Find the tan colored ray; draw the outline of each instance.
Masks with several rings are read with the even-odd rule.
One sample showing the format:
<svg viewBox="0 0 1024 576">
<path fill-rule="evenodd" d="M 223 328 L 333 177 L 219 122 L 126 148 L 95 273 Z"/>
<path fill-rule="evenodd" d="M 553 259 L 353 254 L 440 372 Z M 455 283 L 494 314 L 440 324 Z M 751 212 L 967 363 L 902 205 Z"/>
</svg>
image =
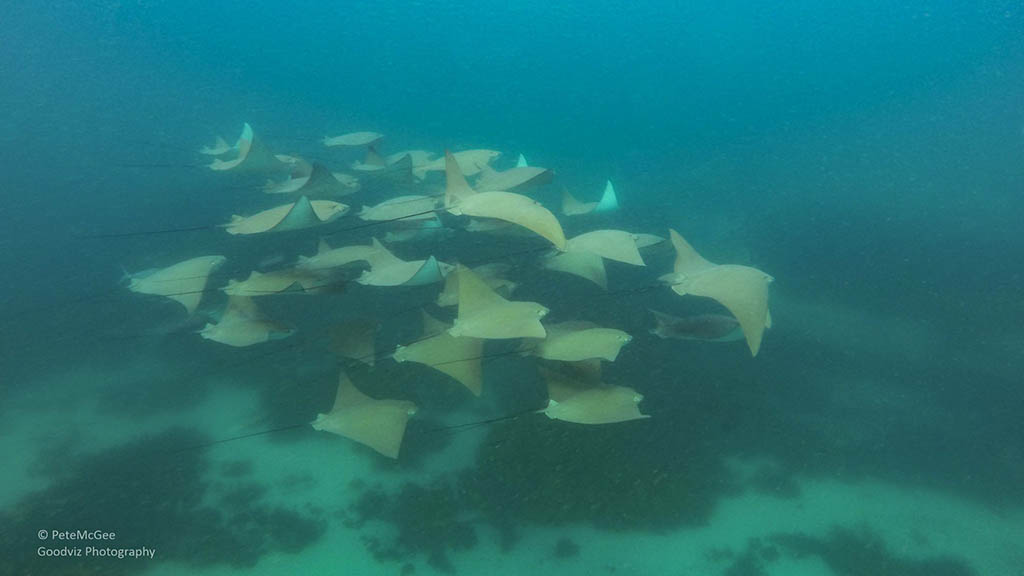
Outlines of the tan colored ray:
<svg viewBox="0 0 1024 576">
<path fill-rule="evenodd" d="M 549 405 L 542 411 L 550 418 L 580 424 L 594 425 L 609 424 L 648 418 L 650 417 L 640 412 L 639 403 L 643 400 L 643 396 L 631 388 L 619 386 L 591 385 L 577 380 L 566 374 L 541 368 L 541 372 L 547 382 L 549 394 Z"/>
<path fill-rule="evenodd" d="M 450 376 L 468 389 L 476 396 L 480 396 L 482 389 L 482 354 L 484 339 L 453 336 L 446 331 L 451 327 L 423 311 L 424 333 L 422 338 L 406 346 L 398 346 L 392 356 L 396 362 L 413 362 L 427 365 Z"/>
<path fill-rule="evenodd" d="M 542 260 L 543 267 L 548 269 L 575 275 L 593 282 L 603 289 L 607 290 L 607 274 L 603 259 L 598 255 L 587 252 L 568 252 L 564 253 L 556 253 L 546 256 Z"/>
<path fill-rule="evenodd" d="M 628 232 L 619 230 L 596 230 L 575 237 L 567 241 L 566 252 L 587 252 L 598 255 L 604 258 L 638 266 L 646 266 L 637 248 L 637 235 Z"/>
<path fill-rule="evenodd" d="M 295 202 L 273 208 L 245 217 L 234 215 L 228 224 L 223 225 L 229 234 L 236 235 L 246 235 L 263 233 L 295 230 L 309 228 L 330 222 L 346 213 L 348 209 L 347 205 L 333 201 L 323 200 L 316 200 L 310 201 L 306 196 L 302 196 Z"/>
<path fill-rule="evenodd" d="M 323 145 L 329 147 L 336 147 L 338 146 L 351 147 L 372 146 L 378 143 L 383 139 L 383 135 L 372 131 L 361 131 L 359 132 L 354 132 L 332 137 L 325 137 L 321 140 Z"/>
<path fill-rule="evenodd" d="M 439 262 L 432 256 L 425 260 L 403 261 L 389 251 L 375 238 L 372 240 L 375 251 L 366 258 L 370 265 L 370 270 L 364 272 L 357 280 L 360 284 L 378 286 L 420 285 L 441 282 L 453 267 L 447 264 Z"/>
<path fill-rule="evenodd" d="M 221 136 L 217 136 L 213 145 L 211 146 L 204 146 L 200 149 L 200 153 L 206 155 L 221 156 L 232 150 L 232 148 Z"/>
<path fill-rule="evenodd" d="M 198 257 L 183 261 L 168 267 L 143 274 L 130 275 L 129 289 L 133 292 L 167 297 L 183 305 L 190 316 L 195 311 L 205 290 L 209 275 L 226 261 L 225 256 L 211 255 Z"/>
<path fill-rule="evenodd" d="M 529 337 L 534 338 L 543 338 L 547 333 L 540 321 L 549 311 L 546 307 L 534 302 L 507 301 L 489 288 L 486 283 L 468 268 L 460 265 L 454 273 L 459 275 L 458 282 L 459 301 L 458 306 L 458 316 L 453 327 L 449 331 L 450 335 L 492 339 L 503 339 Z"/>
<path fill-rule="evenodd" d="M 738 265 L 717 265 L 703 258 L 674 230 L 670 230 L 670 236 L 677 254 L 673 273 L 662 277 L 678 295 L 690 294 L 714 299 L 728 309 L 739 322 L 752 355 L 757 356 L 765 328 L 771 323 L 768 308 L 769 285 L 774 280 L 771 276 L 755 268 Z"/>
<path fill-rule="evenodd" d="M 330 412 L 326 414 L 319 414 L 311 424 L 314 429 L 333 433 L 368 446 L 384 456 L 394 459 L 398 458 L 408 419 L 416 413 L 417 407 L 411 402 L 402 400 L 384 399 L 373 399 L 358 390 L 344 372 L 341 372 L 335 402 Z"/>
<path fill-rule="evenodd" d="M 485 191 L 511 191 L 518 188 L 524 188 L 543 185 L 549 183 L 555 174 L 548 169 L 531 166 L 517 167 L 499 172 L 484 164 L 480 177 L 475 183 L 476 190 Z"/>
<path fill-rule="evenodd" d="M 215 324 L 209 323 L 199 332 L 203 338 L 235 347 L 245 347 L 287 337 L 294 333 L 294 329 L 271 320 L 263 314 L 249 297 L 241 296 L 231 296 L 219 322 Z"/>
<path fill-rule="evenodd" d="M 337 357 L 358 361 L 373 367 L 375 363 L 375 338 L 380 325 L 376 322 L 365 318 L 356 318 L 330 327 L 328 331 L 328 347 Z"/>
<path fill-rule="evenodd" d="M 283 171 L 290 168 L 289 157 L 276 156 L 263 144 L 262 140 L 256 137 L 250 125 L 245 122 L 242 133 L 232 149 L 237 152 L 234 158 L 227 160 L 215 158 L 208 168 L 216 171 L 257 172 Z"/>
<path fill-rule="evenodd" d="M 347 195 L 353 193 L 358 186 L 357 181 L 355 187 L 346 184 L 341 181 L 325 167 L 317 161 L 310 164 L 303 162 L 298 169 L 294 171 L 288 179 L 281 182 L 270 181 L 264 189 L 267 194 L 301 194 L 311 198 L 335 197 Z"/>
<path fill-rule="evenodd" d="M 283 269 L 264 273 L 257 271 L 252 271 L 247 279 L 241 281 L 229 280 L 228 285 L 221 289 L 228 295 L 257 297 L 292 292 L 313 294 L 328 291 L 334 287 L 322 278 L 304 270 L 292 269 Z"/>
<path fill-rule="evenodd" d="M 367 245 L 355 245 L 332 248 L 321 238 L 316 255 L 308 257 L 299 256 L 296 266 L 298 270 L 308 272 L 323 272 L 359 261 L 364 261 L 368 263 L 379 249 L 378 245 L 373 244 Z"/>
<path fill-rule="evenodd" d="M 484 166 L 500 156 L 500 152 L 486 149 L 473 149 L 450 153 L 459 167 L 462 174 L 466 176 L 473 176 L 479 173 Z M 414 166 L 413 171 L 418 178 L 422 179 L 426 172 L 446 170 L 447 158 L 437 158 L 418 167 Z"/>
<path fill-rule="evenodd" d="M 507 270 L 508 266 L 495 263 L 480 265 L 472 269 L 490 288 L 504 297 L 510 296 L 518 285 L 502 276 Z M 454 306 L 458 304 L 458 274 L 448 274 L 442 291 L 439 295 L 436 304 L 441 307 Z"/>
<path fill-rule="evenodd" d="M 632 341 L 632 336 L 620 330 L 599 327 L 589 323 L 571 321 L 557 324 L 546 325 L 547 335 L 545 339 L 524 341 L 523 348 L 528 353 L 545 359 L 575 362 L 592 359 L 602 359 L 610 362 L 615 361 L 622 347 Z"/>
<path fill-rule="evenodd" d="M 494 191 L 495 192 L 480 192 L 460 200 L 448 210 L 452 214 L 505 220 L 514 223 L 530 230 L 550 241 L 558 250 L 565 251 L 566 241 L 561 225 L 553 214 L 533 199 L 514 193 Z"/>
<path fill-rule="evenodd" d="M 450 152 L 446 152 L 446 177 L 445 206 L 451 214 L 503 220 L 524 227 L 549 240 L 559 250 L 565 251 L 566 241 L 561 225 L 553 214 L 537 202 L 525 196 L 513 193 L 497 191 L 475 192 L 468 184 L 454 157 Z"/>
<path fill-rule="evenodd" d="M 362 210 L 358 215 L 361 219 L 369 221 L 392 221 L 396 220 L 407 221 L 425 220 L 436 218 L 435 209 L 438 205 L 438 199 L 430 196 L 416 195 L 404 195 L 386 200 L 375 206 L 364 206 Z"/>
</svg>

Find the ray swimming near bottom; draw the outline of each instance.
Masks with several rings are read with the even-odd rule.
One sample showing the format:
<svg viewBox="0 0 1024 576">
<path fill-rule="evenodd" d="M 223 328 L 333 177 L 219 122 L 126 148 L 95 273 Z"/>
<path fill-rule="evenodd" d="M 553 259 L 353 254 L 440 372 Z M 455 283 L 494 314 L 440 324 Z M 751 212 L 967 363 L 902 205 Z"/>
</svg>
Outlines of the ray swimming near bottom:
<svg viewBox="0 0 1024 576">
<path fill-rule="evenodd" d="M 542 367 L 541 372 L 548 386 L 549 404 L 543 411 L 549 418 L 579 424 L 597 425 L 618 423 L 634 420 L 651 418 L 640 411 L 639 406 L 644 397 L 632 388 L 620 386 L 609 386 L 602 383 L 588 383 L 560 372 Z"/>
<path fill-rule="evenodd" d="M 329 412 L 320 414 L 311 424 L 314 429 L 339 435 L 367 446 L 389 458 L 398 458 L 407 423 L 410 417 L 416 413 L 418 407 L 410 401 L 372 398 L 359 391 L 343 370 L 339 376 L 339 382 L 334 404 Z"/>
<path fill-rule="evenodd" d="M 534 302 L 509 301 L 499 295 L 466 266 L 459 265 L 455 273 L 458 274 L 458 315 L 449 333 L 455 336 L 465 336 L 492 339 L 503 339 L 527 337 L 542 338 L 546 336 L 546 332 L 540 321 L 549 311 L 545 306 Z"/>
<path fill-rule="evenodd" d="M 661 277 L 679 295 L 693 295 L 711 298 L 725 306 L 736 318 L 742 328 L 752 356 L 756 356 L 760 348 L 763 332 L 771 323 L 768 307 L 769 286 L 773 280 L 771 276 L 755 268 L 738 265 L 719 265 L 706 260 L 674 230 L 670 230 L 671 239 L 677 253 L 673 272 Z"/>
<path fill-rule="evenodd" d="M 208 280 L 209 276 L 227 260 L 225 256 L 214 255 L 192 258 L 162 269 L 129 275 L 128 289 L 134 292 L 168 297 L 184 306 L 188 314 L 192 314 L 198 306 Z"/>
<path fill-rule="evenodd" d="M 217 323 L 208 323 L 199 333 L 203 338 L 235 347 L 245 347 L 285 338 L 294 334 L 295 329 L 269 319 L 256 305 L 251 298 L 244 296 L 229 296 L 226 309 Z"/>
<path fill-rule="evenodd" d="M 632 341 L 632 336 L 618 329 L 600 327 L 590 322 L 576 321 L 567 321 L 562 323 L 546 325 L 547 337 L 543 339 L 524 339 L 523 347 L 528 353 L 538 357 L 551 360 L 572 361 L 599 359 L 611 362 L 616 360 L 622 347 Z"/>
<path fill-rule="evenodd" d="M 432 367 L 450 376 L 468 389 L 476 396 L 480 396 L 482 391 L 482 353 L 484 340 L 479 338 L 451 336 L 448 331 L 450 326 L 437 320 L 424 311 L 423 315 L 423 338 L 404 346 L 398 346 L 392 356 L 396 362 L 414 362 Z"/>
</svg>

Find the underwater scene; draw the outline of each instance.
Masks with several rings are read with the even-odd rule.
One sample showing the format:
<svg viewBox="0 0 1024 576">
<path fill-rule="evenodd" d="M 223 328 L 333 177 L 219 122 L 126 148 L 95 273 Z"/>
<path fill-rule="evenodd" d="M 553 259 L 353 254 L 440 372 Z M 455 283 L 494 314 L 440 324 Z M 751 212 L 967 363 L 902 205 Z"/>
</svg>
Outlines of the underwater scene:
<svg viewBox="0 0 1024 576">
<path fill-rule="evenodd" d="M 1023 576 L 1024 564 L 1024 7 L 1019 1 L 941 2 L 478 1 L 282 2 L 116 0 L 28 2 L 5 5 L 0 25 L 0 443 L 0 575 L 260 575 L 859 576 Z"/>
</svg>

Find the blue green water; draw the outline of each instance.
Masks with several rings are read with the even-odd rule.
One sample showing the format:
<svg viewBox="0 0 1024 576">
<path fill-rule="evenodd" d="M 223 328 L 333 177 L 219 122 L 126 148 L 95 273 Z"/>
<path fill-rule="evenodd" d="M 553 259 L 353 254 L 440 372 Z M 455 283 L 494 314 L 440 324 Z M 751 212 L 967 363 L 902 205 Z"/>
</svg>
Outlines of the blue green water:
<svg viewBox="0 0 1024 576">
<path fill-rule="evenodd" d="M 11 475 L 0 475 L 0 574 L 300 573 L 318 566 L 361 574 L 557 570 L 567 574 L 1018 574 L 1024 558 L 1012 543 L 1024 536 L 1024 391 L 1024 303 L 1024 9 L 1019 2 L 800 2 L 784 5 L 647 2 L 485 3 L 200 2 L 23 3 L 5 8 L 0 33 L 0 438 Z M 723 311 L 710 301 L 676 295 L 656 279 L 673 268 L 671 246 L 645 250 L 646 268 L 608 263 L 609 290 L 538 267 L 544 240 L 460 231 L 392 248 L 402 257 L 513 264 L 514 300 L 542 302 L 554 321 L 585 320 L 627 331 L 635 338 L 604 370 L 605 380 L 641 391 L 648 420 L 603 426 L 573 425 L 530 413 L 546 400 L 534 359 L 513 353 L 514 343 L 488 343 L 482 398 L 474 398 L 442 374 L 385 358 L 396 346 L 419 337 L 418 308 L 435 300 L 439 286 L 376 289 L 348 283 L 341 294 L 258 298 L 265 312 L 298 328 L 294 337 L 239 350 L 202 339 L 177 303 L 129 292 L 121 276 L 210 253 L 228 256 L 203 296 L 210 311 L 224 305 L 220 287 L 273 259 L 279 267 L 311 253 L 324 233 L 334 245 L 365 243 L 388 227 L 359 227 L 358 208 L 401 194 L 439 192 L 442 175 L 382 184 L 363 174 L 349 215 L 321 229 L 247 238 L 227 235 L 217 224 L 279 204 L 260 191 L 267 176 L 214 173 L 197 150 L 220 134 L 231 144 L 246 121 L 274 152 L 294 154 L 345 172 L 363 151 L 325 148 L 320 138 L 365 129 L 385 134 L 382 151 L 487 148 L 503 152 L 493 166 L 510 169 L 519 153 L 556 173 L 553 182 L 528 193 L 557 215 L 568 236 L 607 227 L 666 236 L 673 227 L 710 261 L 754 266 L 772 275 L 772 325 L 753 359 L 743 345 L 656 339 L 648 307 L 681 315 Z M 412 399 L 420 406 L 395 463 L 359 445 L 300 426 L 331 407 L 339 364 L 327 345 L 330 325 L 358 315 L 379 320 L 377 367 L 347 366 L 357 384 L 377 396 Z M 116 530 L 120 545 L 155 547 L 151 561 L 39 557 L 37 530 Z M 610 178 L 622 208 L 616 213 L 567 218 L 559 211 L 562 189 L 594 202 Z M 438 427 L 522 415 L 456 433 Z M 205 447 L 209 442 L 295 426 L 287 430 Z"/>
</svg>

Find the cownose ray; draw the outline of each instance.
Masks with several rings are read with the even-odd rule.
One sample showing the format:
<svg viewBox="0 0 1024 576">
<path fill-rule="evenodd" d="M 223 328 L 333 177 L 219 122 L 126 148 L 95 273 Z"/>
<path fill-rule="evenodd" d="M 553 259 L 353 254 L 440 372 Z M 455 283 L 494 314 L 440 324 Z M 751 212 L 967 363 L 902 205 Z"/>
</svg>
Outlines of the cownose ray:
<svg viewBox="0 0 1024 576">
<path fill-rule="evenodd" d="M 566 252 L 562 253 L 554 252 L 541 257 L 542 266 L 547 269 L 570 274 L 589 280 L 601 288 L 607 291 L 607 274 L 603 258 L 599 255 L 588 252 Z"/>
<path fill-rule="evenodd" d="M 422 337 L 409 345 L 399 345 L 391 357 L 397 362 L 412 362 L 426 365 L 448 375 L 466 387 L 474 396 L 480 396 L 482 391 L 482 353 L 484 340 L 479 338 L 453 336 L 448 331 L 450 326 L 430 316 L 426 311 L 422 311 L 424 329 Z"/>
<path fill-rule="evenodd" d="M 488 263 L 470 269 L 490 288 L 505 298 L 510 297 L 518 285 L 504 277 L 512 266 L 502 263 Z M 436 304 L 441 307 L 457 306 L 458 302 L 458 274 L 448 274 L 445 280 L 444 288 L 436 300 Z"/>
<path fill-rule="evenodd" d="M 445 206 L 451 214 L 485 218 L 494 218 L 514 223 L 530 230 L 550 241 L 559 250 L 564 251 L 567 242 L 561 226 L 556 217 L 539 203 L 529 197 L 509 192 L 497 191 L 477 192 L 470 187 L 451 152 L 446 152 L 445 159 L 447 163 L 446 174 Z"/>
<path fill-rule="evenodd" d="M 549 399 L 548 406 L 541 411 L 550 418 L 578 424 L 595 425 L 609 424 L 651 418 L 640 411 L 639 404 L 643 399 L 643 395 L 631 388 L 622 386 L 611 386 L 601 383 L 585 382 L 563 372 L 540 367 L 541 373 L 547 384 Z"/>
<path fill-rule="evenodd" d="M 560 323 L 546 325 L 547 337 L 543 339 L 525 339 L 522 345 L 524 352 L 544 359 L 573 362 L 596 359 L 612 362 L 615 361 L 622 347 L 632 341 L 632 336 L 625 332 L 617 329 L 600 327 L 590 322 L 576 321 L 569 321 Z"/>
<path fill-rule="evenodd" d="M 376 250 L 365 258 L 370 266 L 357 280 L 360 284 L 375 286 L 417 286 L 441 282 L 452 269 L 451 265 L 439 261 L 432 256 L 424 260 L 404 261 L 397 257 L 385 248 L 377 239 L 373 237 L 372 244 Z"/>
<path fill-rule="evenodd" d="M 229 159 L 215 158 L 208 168 L 217 171 L 252 172 L 278 172 L 288 170 L 295 160 L 291 157 L 282 155 L 275 155 L 254 133 L 250 125 L 245 123 L 241 134 L 231 150 L 235 152 L 234 157 Z"/>
<path fill-rule="evenodd" d="M 529 166 L 528 162 L 524 155 L 520 153 L 517 159 L 516 167 L 518 168 L 521 167 L 525 167 Z"/>
<path fill-rule="evenodd" d="M 769 286 L 773 278 L 762 271 L 748 266 L 715 264 L 705 259 L 675 230 L 670 230 L 670 238 L 676 251 L 676 258 L 673 272 L 660 277 L 678 294 L 707 297 L 715 300 L 728 309 L 740 324 L 752 356 L 756 356 L 760 347 L 764 331 L 771 323 L 768 307 Z"/>
<path fill-rule="evenodd" d="M 328 223 L 340 217 L 348 211 L 348 205 L 328 200 L 312 200 L 302 195 L 297 201 L 265 210 L 249 216 L 233 215 L 229 223 L 222 225 L 230 235 L 247 235 L 271 232 L 280 232 L 310 228 Z"/>
<path fill-rule="evenodd" d="M 226 257 L 219 255 L 210 255 L 188 259 L 165 268 L 127 275 L 128 289 L 133 292 L 168 297 L 184 306 L 188 314 L 192 315 L 198 306 L 205 290 L 209 276 L 226 261 Z"/>
<path fill-rule="evenodd" d="M 358 390 L 343 370 L 340 374 L 338 388 L 332 409 L 327 414 L 319 414 L 311 424 L 314 429 L 339 435 L 369 447 L 386 457 L 396 459 L 398 458 L 408 419 L 416 413 L 417 408 L 415 404 L 409 401 L 392 399 L 374 399 Z"/>
<path fill-rule="evenodd" d="M 232 150 L 232 146 L 227 143 L 224 138 L 220 136 L 216 136 L 213 146 L 204 145 L 199 151 L 201 154 L 213 156 L 221 156 L 226 154 Z"/>
<path fill-rule="evenodd" d="M 271 320 L 258 308 L 251 298 L 244 296 L 229 296 L 226 308 L 217 323 L 207 323 L 199 333 L 203 338 L 234 347 L 246 347 L 274 340 L 282 339 L 292 335 L 295 331 L 293 328 Z"/>
<path fill-rule="evenodd" d="M 458 275 L 458 313 L 454 324 L 447 332 L 453 336 L 492 339 L 532 338 L 545 338 L 546 331 L 540 320 L 550 311 L 540 303 L 506 300 L 489 287 L 482 279 L 465 266 L 459 265 L 454 273 Z"/>
<path fill-rule="evenodd" d="M 328 330 L 328 347 L 337 357 L 360 362 L 372 367 L 375 363 L 375 338 L 380 326 L 376 321 L 359 317 L 331 326 Z"/>
<path fill-rule="evenodd" d="M 608 180 L 601 198 L 598 202 L 582 202 L 578 200 L 566 189 L 563 190 L 562 203 L 562 211 L 563 215 L 570 216 L 614 211 L 619 207 L 616 193 L 613 184 Z"/>
<path fill-rule="evenodd" d="M 656 326 L 649 332 L 663 339 L 673 339 L 696 340 L 715 342 L 724 342 L 744 339 L 743 333 L 738 321 L 733 316 L 722 314 L 703 314 L 684 317 L 678 317 L 649 309 L 656 321 Z"/>
<path fill-rule="evenodd" d="M 285 181 L 269 181 L 263 190 L 269 194 L 292 194 L 303 195 L 309 198 L 329 198 L 343 196 L 354 193 L 359 187 L 358 180 L 340 173 L 344 181 L 320 163 L 315 161 L 311 163 L 301 161 L 296 163 L 296 167 Z"/>
<path fill-rule="evenodd" d="M 487 165 L 482 165 L 480 176 L 474 184 L 475 189 L 482 191 L 509 191 L 544 185 L 551 182 L 554 176 L 553 171 L 543 168 L 530 166 L 516 167 L 503 171 L 497 171 Z"/>
<path fill-rule="evenodd" d="M 230 296 L 246 296 L 255 297 L 282 294 L 312 294 L 342 291 L 343 283 L 326 281 L 322 276 L 313 274 L 309 271 L 295 268 L 287 268 L 268 272 L 252 271 L 246 279 L 241 281 L 231 280 L 221 290 Z"/>
<path fill-rule="evenodd" d="M 472 149 L 452 153 L 446 152 L 445 157 L 437 158 L 418 167 L 413 166 L 413 173 L 417 178 L 422 180 L 428 171 L 448 171 L 448 156 L 452 157 L 464 176 L 474 176 L 480 172 L 483 166 L 488 165 L 500 156 L 501 152 L 485 149 Z"/>
<path fill-rule="evenodd" d="M 384 136 L 380 133 L 369 131 L 358 131 L 356 132 L 348 133 L 332 137 L 325 136 L 321 141 L 324 146 L 331 147 L 355 147 L 372 146 L 380 142 Z"/>
<path fill-rule="evenodd" d="M 318 244 L 317 253 L 312 256 L 299 256 L 296 265 L 297 270 L 314 273 L 323 273 L 358 261 L 369 262 L 373 254 L 379 250 L 379 246 L 374 244 L 366 245 L 354 245 L 332 248 L 322 237 Z"/>
<path fill-rule="evenodd" d="M 637 235 L 625 231 L 604 229 L 588 232 L 569 239 L 566 246 L 566 252 L 585 252 L 595 254 L 603 258 L 637 266 L 646 266 L 638 249 Z"/>
<path fill-rule="evenodd" d="M 438 198 L 424 195 L 403 195 L 386 200 L 374 206 L 364 206 L 358 215 L 360 219 L 368 221 L 411 221 L 436 219 L 437 215 L 434 211 L 438 205 Z"/>
</svg>

